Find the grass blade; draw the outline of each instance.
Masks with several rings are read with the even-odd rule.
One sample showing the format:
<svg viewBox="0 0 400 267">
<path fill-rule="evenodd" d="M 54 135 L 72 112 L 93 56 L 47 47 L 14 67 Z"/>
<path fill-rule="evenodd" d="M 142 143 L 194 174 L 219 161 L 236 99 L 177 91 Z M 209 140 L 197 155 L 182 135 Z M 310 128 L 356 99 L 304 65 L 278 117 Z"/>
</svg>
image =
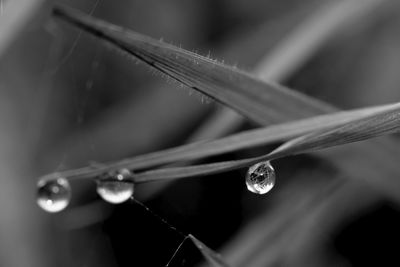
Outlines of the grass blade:
<svg viewBox="0 0 400 267">
<path fill-rule="evenodd" d="M 179 161 L 197 160 L 206 157 L 239 150 L 286 140 L 308 133 L 332 127 L 336 127 L 345 123 L 381 112 L 399 108 L 400 104 L 391 104 L 379 106 L 352 110 L 327 115 L 323 115 L 288 123 L 278 124 L 263 128 L 243 132 L 226 137 L 206 142 L 199 142 L 139 156 L 121 161 L 114 165 L 123 165 L 120 167 L 127 167 L 135 169 L 154 167 Z"/>
<path fill-rule="evenodd" d="M 280 157 L 307 152 L 313 150 L 317 150 L 340 145 L 365 140 L 387 134 L 395 133 L 400 131 L 400 108 L 397 107 L 393 110 L 381 112 L 359 119 L 354 120 L 339 127 L 332 128 L 303 136 L 287 142 L 269 154 L 272 157 Z"/>
<path fill-rule="evenodd" d="M 303 117 L 319 114 L 334 110 L 316 100 L 276 84 L 263 82 L 242 71 L 199 55 L 117 26 L 92 17 L 76 10 L 58 7 L 54 9 L 54 15 L 78 27 L 136 58 L 175 80 L 208 96 L 234 109 L 248 118 L 260 124 L 267 124 L 273 121 L 285 121 L 297 114 L 299 109 L 303 109 Z"/>
<path fill-rule="evenodd" d="M 117 162 L 107 164 L 103 164 L 99 167 L 93 169 L 93 166 L 57 173 L 57 175 L 72 178 L 94 177 L 107 170 L 111 169 L 128 168 L 136 171 L 141 169 L 153 167 L 176 162 L 201 159 L 206 157 L 267 144 L 275 142 L 283 141 L 315 131 L 339 126 L 351 121 L 375 114 L 379 112 L 393 110 L 399 108 L 400 104 L 390 104 L 341 112 L 309 118 L 297 121 L 274 125 L 264 128 L 247 131 L 211 141 L 194 143 L 174 148 L 156 152 L 122 160 Z M 171 173 L 163 177 L 171 177 Z M 192 177 L 197 171 L 194 173 L 190 172 Z M 56 174 L 50 174 L 49 178 Z M 172 170 L 168 168 L 168 173 Z M 220 170 L 220 166 L 216 169 Z"/>
<path fill-rule="evenodd" d="M 262 160 L 271 160 L 291 155 L 307 152 L 311 150 L 318 150 L 326 148 L 350 143 L 365 140 L 386 134 L 391 134 L 399 131 L 400 119 L 400 108 L 395 104 L 395 108 L 389 111 L 381 112 L 360 119 L 358 118 L 339 127 L 334 128 L 300 137 L 285 143 L 267 155 L 241 160 L 200 165 L 188 167 L 164 169 L 146 172 L 139 175 L 138 180 L 143 182 L 147 179 L 151 180 L 161 178 L 169 178 L 175 175 L 179 178 L 187 177 L 197 175 L 211 174 L 239 168 L 256 163 Z M 179 175 L 182 171 L 183 176 Z"/>
</svg>

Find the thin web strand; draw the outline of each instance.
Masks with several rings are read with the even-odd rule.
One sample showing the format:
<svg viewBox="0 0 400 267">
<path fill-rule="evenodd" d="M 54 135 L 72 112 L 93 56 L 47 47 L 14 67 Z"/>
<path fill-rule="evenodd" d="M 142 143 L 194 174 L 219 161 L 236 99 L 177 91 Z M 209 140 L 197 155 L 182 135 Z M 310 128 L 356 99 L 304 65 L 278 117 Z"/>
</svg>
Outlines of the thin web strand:
<svg viewBox="0 0 400 267">
<path fill-rule="evenodd" d="M 200 241 L 191 234 L 185 234 L 169 223 L 163 218 L 151 210 L 146 205 L 141 202 L 137 200 L 132 196 L 130 199 L 145 210 L 145 211 L 150 213 L 153 217 L 160 221 L 170 229 L 177 233 L 183 237 L 183 239 L 175 251 L 165 267 L 168 267 L 169 265 L 176 256 L 179 251 L 187 239 L 190 239 L 200 251 L 203 255 L 205 259 L 206 260 L 213 263 L 213 264 L 217 264 L 217 266 L 228 266 L 220 257 L 220 255 L 213 251 Z M 212 252 L 212 254 L 215 254 L 214 257 L 210 255 L 211 256 L 206 256 L 208 250 Z M 206 246 L 203 249 L 202 246 Z"/>
<path fill-rule="evenodd" d="M 134 202 L 138 205 L 140 206 L 148 212 L 155 218 L 160 221 L 170 229 L 177 233 L 184 238 L 188 238 L 189 234 L 185 234 L 177 229 L 176 227 L 171 224 L 165 219 L 151 210 L 146 205 L 141 202 L 137 200 L 132 196 L 131 199 Z"/>
<path fill-rule="evenodd" d="M 168 262 L 165 266 L 165 267 L 169 267 L 170 264 L 176 256 L 179 251 L 187 239 L 189 239 L 189 235 L 185 237 L 181 242 L 177 248 Z"/>
<path fill-rule="evenodd" d="M 59 65 L 53 70 L 53 73 L 57 72 L 59 68 L 65 64 L 73 53 L 77 46 L 79 41 L 80 40 L 83 33 L 83 30 L 80 30 L 78 34 L 75 39 L 70 48 L 66 54 L 60 61 Z M 96 0 L 96 1 L 88 14 L 93 15 L 94 12 L 99 4 L 100 0 Z"/>
<path fill-rule="evenodd" d="M 185 234 L 179 230 L 171 224 L 165 219 L 151 210 L 146 205 L 141 202 L 137 200 L 136 200 L 132 195 L 131 200 L 141 207 L 153 217 L 159 221 L 173 231 L 183 237 L 183 239 L 165 266 L 166 267 L 168 267 L 176 256 L 179 251 L 185 242 L 186 240 L 190 238 L 190 235 Z"/>
</svg>

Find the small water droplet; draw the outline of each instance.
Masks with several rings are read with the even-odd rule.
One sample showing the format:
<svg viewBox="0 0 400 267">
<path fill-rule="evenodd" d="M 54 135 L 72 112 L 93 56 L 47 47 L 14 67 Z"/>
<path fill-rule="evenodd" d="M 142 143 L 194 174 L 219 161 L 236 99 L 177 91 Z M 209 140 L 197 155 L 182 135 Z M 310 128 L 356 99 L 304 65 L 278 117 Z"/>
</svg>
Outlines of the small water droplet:
<svg viewBox="0 0 400 267">
<path fill-rule="evenodd" d="M 37 185 L 38 187 L 37 200 L 37 204 L 44 210 L 48 212 L 53 213 L 58 212 L 64 209 L 68 206 L 71 196 L 71 188 L 67 179 L 59 177 L 51 180 L 40 180 Z"/>
<path fill-rule="evenodd" d="M 255 164 L 248 169 L 246 176 L 246 185 L 248 190 L 254 193 L 259 194 L 264 194 L 270 191 L 274 187 L 275 183 L 275 172 L 272 166 L 269 161 L 266 161 Z"/>
<path fill-rule="evenodd" d="M 108 173 L 101 176 L 97 181 L 97 191 L 100 196 L 106 201 L 110 203 L 117 204 L 124 202 L 130 198 L 133 194 L 134 190 L 134 184 L 131 178 L 133 174 L 127 169 L 122 169 L 112 173 Z"/>
</svg>

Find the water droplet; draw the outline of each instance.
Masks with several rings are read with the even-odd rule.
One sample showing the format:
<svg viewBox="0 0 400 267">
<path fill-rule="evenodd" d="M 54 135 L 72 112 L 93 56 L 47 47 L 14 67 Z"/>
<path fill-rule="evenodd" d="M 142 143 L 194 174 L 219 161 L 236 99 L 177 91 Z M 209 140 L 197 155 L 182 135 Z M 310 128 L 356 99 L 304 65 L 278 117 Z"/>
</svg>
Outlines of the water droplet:
<svg viewBox="0 0 400 267">
<path fill-rule="evenodd" d="M 270 191 L 274 187 L 275 183 L 275 172 L 272 166 L 269 161 L 266 161 L 255 164 L 248 169 L 246 176 L 246 185 L 248 190 L 254 193 L 259 194 L 264 194 Z"/>
<path fill-rule="evenodd" d="M 127 169 L 121 169 L 119 171 L 102 175 L 97 181 L 97 191 L 100 196 L 106 201 L 110 203 L 117 204 L 124 202 L 130 198 L 133 194 L 134 190 L 134 183 L 130 178 L 132 177 L 132 173 Z"/>
<path fill-rule="evenodd" d="M 58 178 L 50 180 L 40 180 L 37 185 L 38 186 L 37 203 L 42 209 L 48 212 L 53 213 L 58 212 L 64 209 L 68 206 L 71 196 L 71 189 L 68 180 L 59 176 Z"/>
</svg>

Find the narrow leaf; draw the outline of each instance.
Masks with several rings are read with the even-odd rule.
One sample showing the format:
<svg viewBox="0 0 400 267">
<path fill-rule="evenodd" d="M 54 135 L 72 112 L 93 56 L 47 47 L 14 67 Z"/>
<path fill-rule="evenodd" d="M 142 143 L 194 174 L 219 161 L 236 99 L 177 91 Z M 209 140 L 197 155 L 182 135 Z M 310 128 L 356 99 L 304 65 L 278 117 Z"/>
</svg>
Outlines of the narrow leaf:
<svg viewBox="0 0 400 267">
<path fill-rule="evenodd" d="M 127 168 L 137 171 L 141 169 L 153 167 L 176 162 L 201 159 L 206 157 L 267 144 L 275 142 L 288 140 L 311 132 L 332 127 L 336 127 L 345 123 L 381 112 L 399 108 L 400 104 L 392 104 L 359 109 L 318 116 L 293 122 L 274 125 L 259 129 L 251 130 L 207 142 L 200 142 L 186 145 L 122 160 L 117 162 L 86 167 L 47 175 L 50 178 L 56 175 L 71 178 L 91 178 L 111 169 Z M 150 176 L 149 180 L 156 180 L 160 172 L 164 179 L 180 178 L 183 174 L 187 177 L 201 174 L 202 168 L 195 167 L 190 169 L 184 168 L 170 169 L 166 169 L 167 174 L 160 170 L 153 172 L 147 172 L 145 176 L 139 174 L 141 181 L 145 181 Z M 207 167 L 207 174 L 218 172 L 228 166 L 223 164 L 221 165 L 213 165 L 212 169 Z M 257 162 L 258 157 L 246 162 Z M 239 167 L 247 166 L 241 163 L 239 165 L 235 164 L 233 165 Z"/>
<path fill-rule="evenodd" d="M 311 98 L 276 84 L 263 82 L 242 71 L 196 54 L 137 33 L 92 17 L 76 10 L 57 7 L 54 11 L 54 15 L 78 27 L 136 58 L 175 80 L 208 96 L 234 109 L 248 118 L 260 124 L 267 124 L 273 121 L 285 121 L 298 114 L 299 109 L 303 110 L 303 118 L 316 114 L 332 111 L 333 109 L 317 100 Z"/>
<path fill-rule="evenodd" d="M 363 118 L 351 121 L 339 127 L 333 127 L 329 129 L 320 131 L 303 136 L 287 142 L 269 154 L 274 158 L 306 152 L 313 150 L 317 150 L 349 143 L 356 142 L 376 137 L 386 134 L 392 134 L 400 131 L 400 107 L 398 107 L 393 110 L 385 111 Z"/>
<path fill-rule="evenodd" d="M 206 142 L 201 142 L 189 144 L 174 148 L 143 155 L 121 161 L 115 164 L 121 167 L 129 167 L 134 169 L 147 168 L 175 162 L 201 159 L 206 157 L 239 150 L 291 139 L 311 132 L 338 126 L 351 121 L 375 114 L 379 112 L 392 110 L 400 107 L 400 104 L 386 105 L 364 108 L 313 117 L 292 122 L 273 125 L 268 127 L 246 131 L 226 137 Z"/>
<path fill-rule="evenodd" d="M 290 141 L 284 144 L 269 154 L 263 156 L 234 161 L 221 162 L 212 164 L 206 164 L 188 167 L 174 168 L 169 168 L 141 173 L 138 178 L 139 182 L 150 181 L 160 179 L 168 179 L 173 177 L 180 178 L 201 175 L 212 174 L 239 168 L 256 163 L 263 160 L 271 160 L 294 154 L 304 153 L 313 150 L 317 150 L 373 138 L 385 134 L 390 134 L 399 132 L 400 128 L 399 124 L 400 120 L 400 107 L 388 111 L 382 112 L 359 119 L 355 119 L 339 127 L 303 136 Z"/>
</svg>

